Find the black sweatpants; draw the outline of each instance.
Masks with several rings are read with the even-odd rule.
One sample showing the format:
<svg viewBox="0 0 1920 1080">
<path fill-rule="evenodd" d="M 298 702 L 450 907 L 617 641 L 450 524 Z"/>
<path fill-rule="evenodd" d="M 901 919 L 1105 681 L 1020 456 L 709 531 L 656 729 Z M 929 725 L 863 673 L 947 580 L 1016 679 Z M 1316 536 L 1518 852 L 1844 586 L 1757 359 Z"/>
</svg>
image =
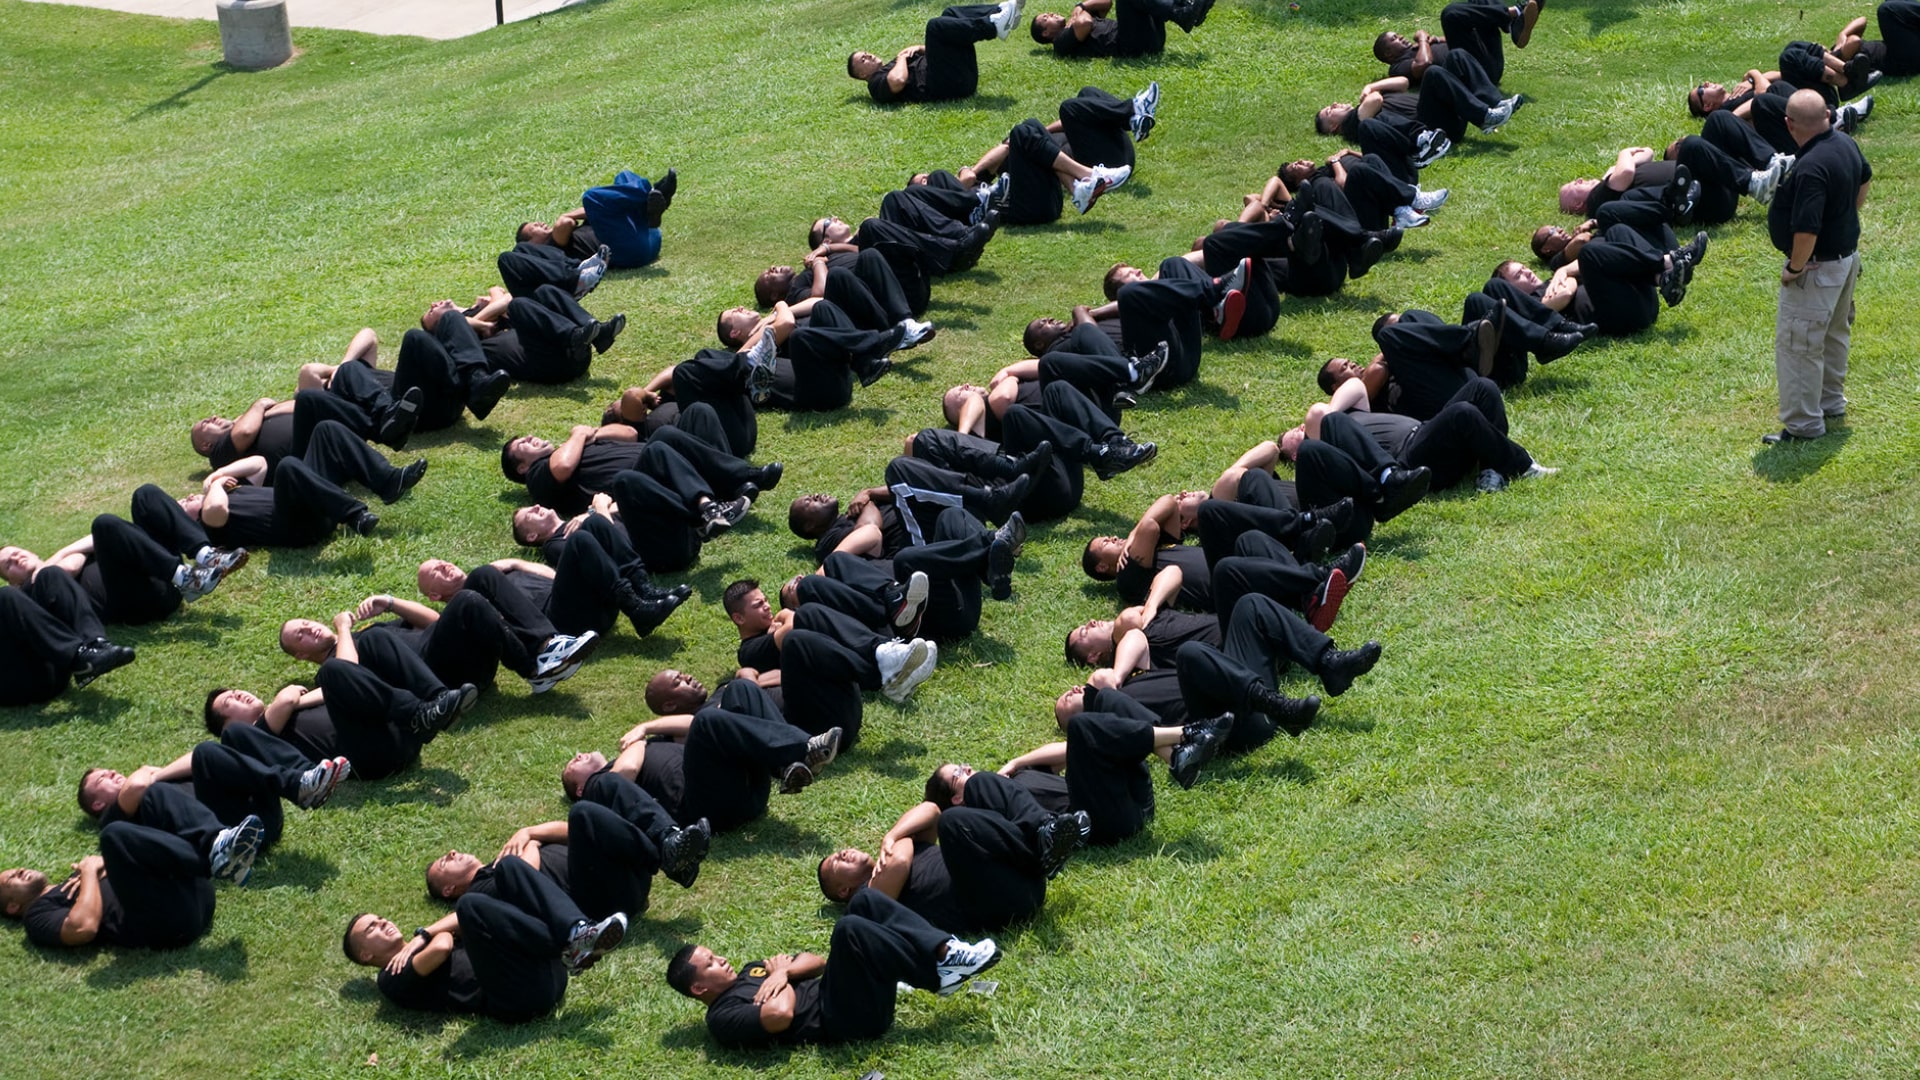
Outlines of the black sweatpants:
<svg viewBox="0 0 1920 1080">
<path fill-rule="evenodd" d="M 883 475 L 884 481 L 895 497 L 895 504 L 916 544 L 924 543 L 929 524 L 936 520 L 943 508 L 960 507 L 982 518 L 992 517 L 993 494 L 976 476 L 946 469 L 918 457 L 897 456 L 889 461 Z"/>
<path fill-rule="evenodd" d="M 1481 468 L 1493 468 L 1509 479 L 1518 476 L 1533 464 L 1530 454 L 1507 437 L 1507 420 L 1499 388 L 1489 379 L 1474 376 L 1433 419 L 1423 422 L 1402 449 L 1405 466 L 1430 468 L 1432 490 L 1443 490 L 1473 476 Z"/>
<path fill-rule="evenodd" d="M 825 300 L 815 304 L 807 324 L 796 329 L 784 344 L 793 368 L 793 386 L 781 406 L 800 411 L 830 411 L 846 407 L 852 400 L 852 373 L 883 357 L 900 344 L 904 331 L 896 325 L 883 330 L 860 329 L 844 312 Z"/>
<path fill-rule="evenodd" d="M 1289 242 L 1296 229 L 1293 220 L 1286 215 L 1259 222 L 1229 224 L 1208 234 L 1200 241 L 1207 274 L 1218 275 L 1229 273 L 1242 258 L 1253 258 L 1253 271 L 1245 291 L 1247 304 L 1237 336 L 1256 336 L 1269 332 L 1278 321 L 1281 285 L 1294 286 L 1294 267 Z M 1301 261 L 1299 287 L 1306 290 L 1304 294 L 1319 295 L 1336 289 L 1345 276 L 1344 261 L 1331 262 L 1323 258 L 1311 266 Z M 1325 290 L 1310 284 L 1316 265 L 1333 277 L 1330 285 Z M 1274 263 L 1285 269 L 1285 274 L 1277 278 Z"/>
<path fill-rule="evenodd" d="M 542 285 L 552 285 L 570 291 L 578 280 L 578 268 L 580 263 L 552 244 L 521 241 L 508 251 L 501 253 L 496 261 L 503 285 L 516 297 L 533 296 Z"/>
<path fill-rule="evenodd" d="M 456 903 L 460 940 L 482 989 L 483 999 L 479 1012 L 504 1022 L 520 1022 L 547 1014 L 563 1000 L 568 973 L 559 958 L 573 927 L 585 919 L 584 912 L 557 884 L 516 856 L 505 856 L 494 863 L 494 895 L 464 894 Z"/>
<path fill-rule="evenodd" d="M 863 657 L 831 634 L 797 627 L 786 635 L 780 654 L 783 694 L 790 723 L 810 734 L 821 734 L 836 726 L 843 728 L 842 750 L 851 749 L 857 743 L 863 714 L 862 686 L 879 687 L 878 669 L 870 652 Z"/>
<path fill-rule="evenodd" d="M 691 464 L 714 491 L 732 493 L 759 476 L 759 468 L 729 451 L 730 441 L 715 409 L 705 402 L 682 408 L 673 425 L 659 428 L 648 437 L 647 442 L 671 447 Z"/>
<path fill-rule="evenodd" d="M 1271 536 L 1287 544 L 1301 538 L 1306 523 L 1297 509 L 1210 498 L 1200 504 L 1196 517 L 1195 529 L 1198 534 L 1209 565 L 1215 565 L 1233 553 L 1234 545 L 1243 534 L 1256 532 Z M 1243 476 L 1258 473 L 1265 475 L 1262 470 L 1249 469 Z"/>
<path fill-rule="evenodd" d="M 939 512 L 925 543 L 913 545 L 897 553 L 892 560 L 893 572 L 899 580 L 907 580 L 915 571 L 927 574 L 930 583 L 929 600 L 921 623 L 920 636 L 936 642 L 953 642 L 969 636 L 978 628 L 982 607 L 982 588 L 986 576 L 993 533 L 978 517 L 961 507 L 950 507 Z"/>
<path fill-rule="evenodd" d="M 1119 426 L 1089 396 L 1069 382 L 1056 380 L 1043 384 L 1038 407 L 1012 404 L 1002 418 L 1003 448 L 1013 454 L 1026 454 L 1044 440 L 1053 443 L 1056 466 L 1053 483 L 1065 482 L 1071 490 L 1056 491 L 1059 497 L 1070 497 L 1077 506 L 1081 488 L 1080 467 L 1093 461 L 1096 447 L 1121 434 Z M 1037 479 L 1036 489 L 1048 485 L 1047 477 Z"/>
<path fill-rule="evenodd" d="M 1363 155 L 1357 158 L 1349 157 L 1342 161 L 1347 181 L 1341 188 L 1361 228 L 1367 230 L 1385 230 L 1393 226 L 1392 213 L 1398 207 L 1412 204 L 1418 185 L 1403 180 L 1396 176 L 1386 160 L 1376 155 Z"/>
<path fill-rule="evenodd" d="M 1455 51 L 1461 51 L 1474 57 L 1491 83 L 1498 84 L 1504 77 L 1504 38 L 1511 24 L 1506 0 L 1461 0 L 1443 7 L 1440 18 L 1442 34 L 1449 48 L 1449 57 Z"/>
<path fill-rule="evenodd" d="M 553 284 L 541 284 L 528 295 L 516 294 L 507 307 L 507 322 L 517 334 L 522 347 L 522 361 L 503 366 L 516 380 L 547 384 L 565 384 L 587 373 L 593 354 L 591 343 L 574 344 L 575 335 L 581 328 L 597 322 L 576 300 L 569 289 Z"/>
<path fill-rule="evenodd" d="M 742 354 L 719 349 L 703 348 L 692 358 L 676 366 L 672 378 L 672 396 L 684 413 L 697 404 L 705 404 L 712 408 L 726 436 L 728 451 L 749 458 L 757 447 L 757 412 L 746 389 L 747 365 Z"/>
<path fill-rule="evenodd" d="M 1877 21 L 1881 36 L 1887 47 L 1883 70 L 1890 77 L 1910 76 L 1920 72 L 1920 3 L 1915 0 L 1883 0 L 1877 10 Z"/>
<path fill-rule="evenodd" d="M 894 899 L 873 889 L 862 889 L 850 899 L 846 914 L 836 921 L 831 936 L 826 966 L 821 976 L 822 1041 L 850 1041 L 877 1038 L 892 1027 L 900 982 L 925 990 L 938 990 L 938 963 L 949 936 Z"/>
<path fill-rule="evenodd" d="M 1465 79 L 1455 73 L 1459 70 L 1472 71 L 1480 66 L 1467 53 L 1450 51 L 1443 62 L 1428 69 L 1421 80 L 1416 118 L 1425 127 L 1442 131 L 1456 144 L 1465 137 L 1467 126 L 1484 123 L 1488 109 L 1499 102 L 1497 91 L 1487 95 L 1475 89 L 1475 84 L 1483 80 L 1490 86 L 1484 70 L 1480 70 L 1476 79 L 1471 73 Z"/>
<path fill-rule="evenodd" d="M 1277 677 L 1293 662 L 1316 674 L 1332 640 L 1314 629 L 1301 617 L 1267 596 L 1249 595 L 1240 598 L 1228 621 L 1222 650 L 1194 640 L 1183 644 L 1176 653 L 1175 664 L 1182 693 L 1192 719 L 1204 719 L 1232 711 L 1237 718 L 1226 748 L 1236 751 L 1263 742 L 1273 729 L 1273 721 L 1253 707 L 1252 693 L 1257 686 L 1275 687 Z"/>
<path fill-rule="evenodd" d="M 872 561 L 842 551 L 828 554 L 821 567 L 822 573 L 801 576 L 796 586 L 798 605 L 819 604 L 852 617 L 873 630 L 890 629 L 890 609 L 900 590 L 891 573 Z"/>
<path fill-rule="evenodd" d="M 436 323 L 433 332 L 412 328 L 403 335 L 394 370 L 393 397 L 402 397 L 409 389 L 420 388 L 424 401 L 416 417 L 415 431 L 431 431 L 448 427 L 460 419 L 465 407 L 472 379 L 486 374 L 492 369 L 477 334 L 459 312 L 449 312 Z M 555 251 L 547 245 L 537 245 Z"/>
<path fill-rule="evenodd" d="M 1202 312 L 1219 302 L 1221 291 L 1204 269 L 1176 256 L 1161 261 L 1157 278 L 1122 285 L 1116 297 L 1122 331 L 1122 349 L 1131 355 L 1143 355 L 1154 350 L 1159 342 L 1167 341 L 1171 358 L 1154 385 L 1158 388 L 1171 388 L 1185 384 L 1197 377 L 1201 359 L 1202 331 Z"/>
<path fill-rule="evenodd" d="M 281 801 L 298 797 L 301 774 L 314 766 L 292 745 L 255 726 L 236 724 L 224 728 L 218 741 L 205 741 L 196 745 L 191 753 L 191 769 L 195 795 L 223 826 L 235 826 L 249 814 L 259 817 L 264 827 L 264 845 L 276 844 L 282 833 L 284 817 Z"/>
<path fill-rule="evenodd" d="M 1606 335 L 1627 335 L 1652 327 L 1658 318 L 1660 300 L 1657 291 L 1658 278 L 1664 267 L 1664 254 L 1628 226 L 1614 225 L 1583 247 L 1577 260 L 1581 269 L 1580 284 L 1590 297 L 1594 321 Z"/>
<path fill-rule="evenodd" d="M 138 809 L 132 819 L 139 825 L 178 837 L 186 842 L 204 861 L 208 860 L 213 844 L 225 826 L 210 807 L 181 785 L 170 783 L 159 783 L 151 786 L 145 791 Z"/>
<path fill-rule="evenodd" d="M 633 781 L 609 770 L 595 774 L 568 812 L 568 878 L 572 896 L 587 917 L 600 920 L 617 912 L 636 917 L 648 909 L 653 875 L 660 869 L 664 844 L 677 825 L 673 818 L 651 795 Z"/>
<path fill-rule="evenodd" d="M 1327 577 L 1327 571 L 1316 565 L 1303 565 L 1283 542 L 1263 532 L 1248 532 L 1236 538 L 1231 554 L 1220 559 L 1212 569 L 1213 587 L 1217 615 L 1224 626 L 1241 597 L 1251 594 L 1268 596 L 1295 610 L 1304 610 L 1307 602 Z"/>
<path fill-rule="evenodd" d="M 378 371 L 363 361 L 351 360 L 336 366 L 325 390 L 297 390 L 295 399 L 292 453 L 296 456 L 303 454 L 314 428 L 323 420 L 338 421 L 363 439 L 373 439 L 395 404 L 391 390 L 395 374 Z"/>
<path fill-rule="evenodd" d="M 620 508 L 620 517 L 635 550 L 649 570 L 667 572 L 686 569 L 698 559 L 701 542 L 695 530 L 700 522 L 700 501 L 713 498 L 713 490 L 686 458 L 667 445 L 650 442 L 644 447 L 636 469 L 623 472 L 614 480 L 610 493 Z"/>
<path fill-rule="evenodd" d="M 1133 165 L 1135 161 L 1134 143 L 1131 136 L 1132 100 L 1119 98 L 1098 87 L 1082 87 L 1076 96 L 1062 102 L 1058 110 L 1062 127 L 1075 160 L 1087 166 L 1099 165 L 1114 168 Z"/>
<path fill-rule="evenodd" d="M 1364 156 L 1379 157 L 1395 178 L 1408 184 L 1417 184 L 1419 169 L 1412 163 L 1418 151 L 1417 139 L 1423 129 L 1418 122 L 1389 114 L 1379 114 L 1375 118 L 1358 120 L 1355 142 Z"/>
<path fill-rule="evenodd" d="M 1066 776 L 1070 805 L 1087 813 L 1091 821 L 1091 843 L 1104 845 L 1117 843 L 1140 832 L 1154 813 L 1153 787 L 1145 760 L 1152 755 L 1158 718 L 1144 707 L 1116 693 L 1113 712 L 1083 712 L 1069 719 L 1066 729 Z"/>
<path fill-rule="evenodd" d="M 1675 161 L 1689 169 L 1700 190 L 1691 214 L 1694 221 L 1704 225 L 1720 224 L 1731 220 L 1737 211 L 1739 197 L 1746 193 L 1753 169 L 1701 136 L 1686 136 L 1681 139 Z"/>
<path fill-rule="evenodd" d="M 719 704 L 700 709 L 689 728 L 683 759 L 685 796 L 678 817 L 684 826 L 705 817 L 716 832 L 730 831 L 762 816 L 767 812 L 772 778 L 794 763 L 804 761 L 810 732 L 788 721 L 763 690 L 748 680 L 733 680 L 723 687 Z M 846 748 L 854 729 L 843 731 L 842 749 Z M 786 648 L 793 646 L 791 632 Z"/>
<path fill-rule="evenodd" d="M 926 22 L 924 39 L 927 82 L 922 100 L 933 101 L 961 99 L 972 96 L 977 90 L 978 70 L 974 44 L 998 36 L 990 17 L 997 11 L 997 4 L 948 5 L 941 15 Z"/>
<path fill-rule="evenodd" d="M 1010 129 L 1006 142 L 1010 149 L 1003 172 L 1011 178 L 1011 191 L 1001 220 L 1008 225 L 1027 225 L 1046 224 L 1060 219 L 1064 205 L 1064 194 L 1053 164 L 1061 153 L 1061 146 L 1038 119 L 1028 117 Z"/>
<path fill-rule="evenodd" d="M 309 443 L 299 458 L 323 479 L 342 486 L 350 482 L 359 483 L 386 501 L 393 501 L 400 496 L 401 470 L 345 425 L 330 420 L 319 423 L 310 434 Z M 286 463 L 284 459 L 275 469 L 275 477 Z"/>
<path fill-rule="evenodd" d="M 928 207 L 925 199 L 917 194 L 922 188 L 915 186 L 882 196 L 881 216 L 865 218 L 855 232 L 853 243 L 862 250 L 878 250 L 886 254 L 898 273 L 909 255 L 923 278 L 946 275 L 965 268 L 967 247 L 963 242 L 965 230 L 938 211 Z"/>
<path fill-rule="evenodd" d="M 540 605 L 514 578 L 485 563 L 469 572 L 464 585 L 443 607 L 440 619 L 431 627 L 420 650 L 429 667 L 449 687 L 469 682 L 479 687 L 491 686 L 501 664 L 522 677 L 531 677 L 536 667 L 536 655 L 557 629 Z M 592 539 L 580 545 L 578 536 L 569 538 L 563 549 L 562 562 L 573 558 L 576 547 L 594 546 Z"/>
<path fill-rule="evenodd" d="M 421 658 L 402 647 L 398 665 L 410 674 L 405 685 L 389 682 L 367 666 L 331 659 L 321 663 L 315 680 L 324 693 L 325 708 L 337 734 L 338 755 L 348 758 L 357 777 L 368 780 L 381 779 L 407 769 L 417 760 L 421 746 L 433 736 L 412 732 L 410 723 L 426 695 L 444 687 Z"/>
<path fill-rule="evenodd" d="M 124 946 L 160 949 L 184 947 L 209 930 L 216 905 L 206 857 L 183 840 L 168 833 L 122 821 L 109 824 L 100 833 L 100 851 L 108 878 L 125 914 L 114 941 Z"/>
<path fill-rule="evenodd" d="M 1416 309 L 1402 312 L 1398 323 L 1380 328 L 1374 335 L 1391 375 L 1388 411 L 1422 420 L 1431 418 L 1455 393 L 1468 375 L 1462 359 L 1476 340 L 1476 328 L 1449 322 L 1430 312 Z"/>
<path fill-rule="evenodd" d="M 48 700 L 67 688 L 67 676 L 73 669 L 75 651 L 88 642 L 102 640 L 108 635 L 91 598 L 72 575 L 55 567 L 43 567 L 23 589 L 0 589 L 0 648 L 0 705 L 24 705 Z"/>
<path fill-rule="evenodd" d="M 1353 498 L 1355 506 L 1354 526 L 1337 542 L 1348 543 L 1370 537 L 1373 522 L 1369 510 L 1380 494 L 1378 470 L 1370 471 L 1341 449 L 1324 441 L 1325 427 L 1323 418 L 1321 439 L 1304 440 L 1298 448 L 1295 466 L 1296 488 L 1302 501 L 1313 506 L 1328 505 L 1344 497 Z"/>
<path fill-rule="evenodd" d="M 1755 170 L 1768 168 L 1775 150 L 1752 126 L 1745 122 L 1728 109 L 1720 109 L 1708 114 L 1704 121 L 1700 137 L 1736 160 Z"/>
<path fill-rule="evenodd" d="M 936 825 L 940 845 L 959 909 L 969 924 L 945 929 L 968 934 L 995 930 L 1036 913 L 1045 902 L 1046 878 L 1040 857 L 1039 828 L 1049 817 L 1026 789 L 998 773 L 976 772 L 967 781 L 960 806 L 943 809 Z"/>
<path fill-rule="evenodd" d="M 135 625 L 157 621 L 175 612 L 183 599 L 172 579 L 185 558 L 191 558 L 209 543 L 205 529 L 186 514 L 177 501 L 157 486 L 148 483 L 135 490 L 131 503 L 132 522 L 107 514 L 97 516 L 92 523 L 95 560 L 107 598 L 102 617 L 112 622 Z"/>
<path fill-rule="evenodd" d="M 1114 394 L 1135 380 L 1130 360 L 1110 337 L 1095 324 L 1080 324 L 1052 349 L 1038 358 L 1039 378 L 1043 391 L 1048 384 L 1059 382 L 1071 386 L 1097 406 L 1110 423 L 1117 421 L 1119 411 L 1112 404 Z"/>
</svg>

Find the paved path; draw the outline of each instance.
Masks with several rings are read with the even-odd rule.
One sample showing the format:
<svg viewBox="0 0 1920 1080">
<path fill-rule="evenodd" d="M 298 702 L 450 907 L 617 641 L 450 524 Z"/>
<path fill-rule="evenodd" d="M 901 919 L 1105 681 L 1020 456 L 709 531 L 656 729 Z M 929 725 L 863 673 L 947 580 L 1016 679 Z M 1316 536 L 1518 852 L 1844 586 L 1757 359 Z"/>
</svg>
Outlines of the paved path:
<svg viewBox="0 0 1920 1080">
<path fill-rule="evenodd" d="M 294 27 L 320 27 L 389 35 L 408 35 L 439 39 L 456 38 L 476 33 L 495 26 L 494 0 L 288 0 L 289 17 Z M 162 17 L 213 20 L 215 16 L 214 0 L 59 0 L 80 5 Z M 519 20 L 565 7 L 571 0 L 501 0 L 507 21 Z M 300 45 L 296 30 L 295 45 Z"/>
</svg>

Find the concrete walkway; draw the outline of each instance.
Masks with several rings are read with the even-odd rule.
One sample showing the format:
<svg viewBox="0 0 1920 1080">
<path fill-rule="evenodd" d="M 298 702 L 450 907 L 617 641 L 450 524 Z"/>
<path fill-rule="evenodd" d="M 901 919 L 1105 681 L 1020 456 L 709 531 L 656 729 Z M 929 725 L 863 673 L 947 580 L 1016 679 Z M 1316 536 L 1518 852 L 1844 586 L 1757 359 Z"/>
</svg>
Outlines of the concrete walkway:
<svg viewBox="0 0 1920 1080">
<path fill-rule="evenodd" d="M 318 27 L 387 35 L 407 35 L 438 39 L 464 37 L 496 26 L 495 0 L 287 0 L 288 15 L 294 27 Z M 176 18 L 214 20 L 215 0 L 35 0 L 39 2 L 62 2 L 139 14 Z M 500 0 L 507 21 L 516 21 L 562 8 L 573 0 Z"/>
</svg>

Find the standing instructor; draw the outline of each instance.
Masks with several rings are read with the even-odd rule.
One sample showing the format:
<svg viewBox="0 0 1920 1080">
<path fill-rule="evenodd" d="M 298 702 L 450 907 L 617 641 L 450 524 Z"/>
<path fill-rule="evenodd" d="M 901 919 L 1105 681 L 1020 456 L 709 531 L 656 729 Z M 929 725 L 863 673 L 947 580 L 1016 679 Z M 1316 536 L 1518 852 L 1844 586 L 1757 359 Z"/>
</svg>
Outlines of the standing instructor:
<svg viewBox="0 0 1920 1080">
<path fill-rule="evenodd" d="M 1789 99 L 1786 116 L 1787 129 L 1799 146 L 1799 156 L 1769 209 L 1768 222 L 1772 244 L 1787 256 L 1782 272 L 1776 326 L 1776 373 L 1781 431 L 1762 437 L 1768 445 L 1816 439 L 1826 435 L 1826 421 L 1844 417 L 1847 405 L 1844 393 L 1855 283 L 1859 274 L 1860 207 L 1867 197 L 1873 171 L 1852 138 L 1831 128 L 1827 105 L 1817 92 L 1801 89 Z"/>
</svg>

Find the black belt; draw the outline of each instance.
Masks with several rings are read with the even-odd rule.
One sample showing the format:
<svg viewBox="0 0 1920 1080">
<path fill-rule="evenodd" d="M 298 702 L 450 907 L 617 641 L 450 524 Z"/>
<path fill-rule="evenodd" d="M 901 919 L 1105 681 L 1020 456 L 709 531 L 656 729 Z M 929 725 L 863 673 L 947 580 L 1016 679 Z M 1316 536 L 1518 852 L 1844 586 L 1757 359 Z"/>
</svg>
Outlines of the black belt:
<svg viewBox="0 0 1920 1080">
<path fill-rule="evenodd" d="M 1850 250 L 1843 253 L 1832 255 L 1822 256 L 1817 254 L 1808 260 L 1811 263 L 1823 263 L 1840 261 L 1851 257 L 1855 254 L 1855 250 Z"/>
</svg>

